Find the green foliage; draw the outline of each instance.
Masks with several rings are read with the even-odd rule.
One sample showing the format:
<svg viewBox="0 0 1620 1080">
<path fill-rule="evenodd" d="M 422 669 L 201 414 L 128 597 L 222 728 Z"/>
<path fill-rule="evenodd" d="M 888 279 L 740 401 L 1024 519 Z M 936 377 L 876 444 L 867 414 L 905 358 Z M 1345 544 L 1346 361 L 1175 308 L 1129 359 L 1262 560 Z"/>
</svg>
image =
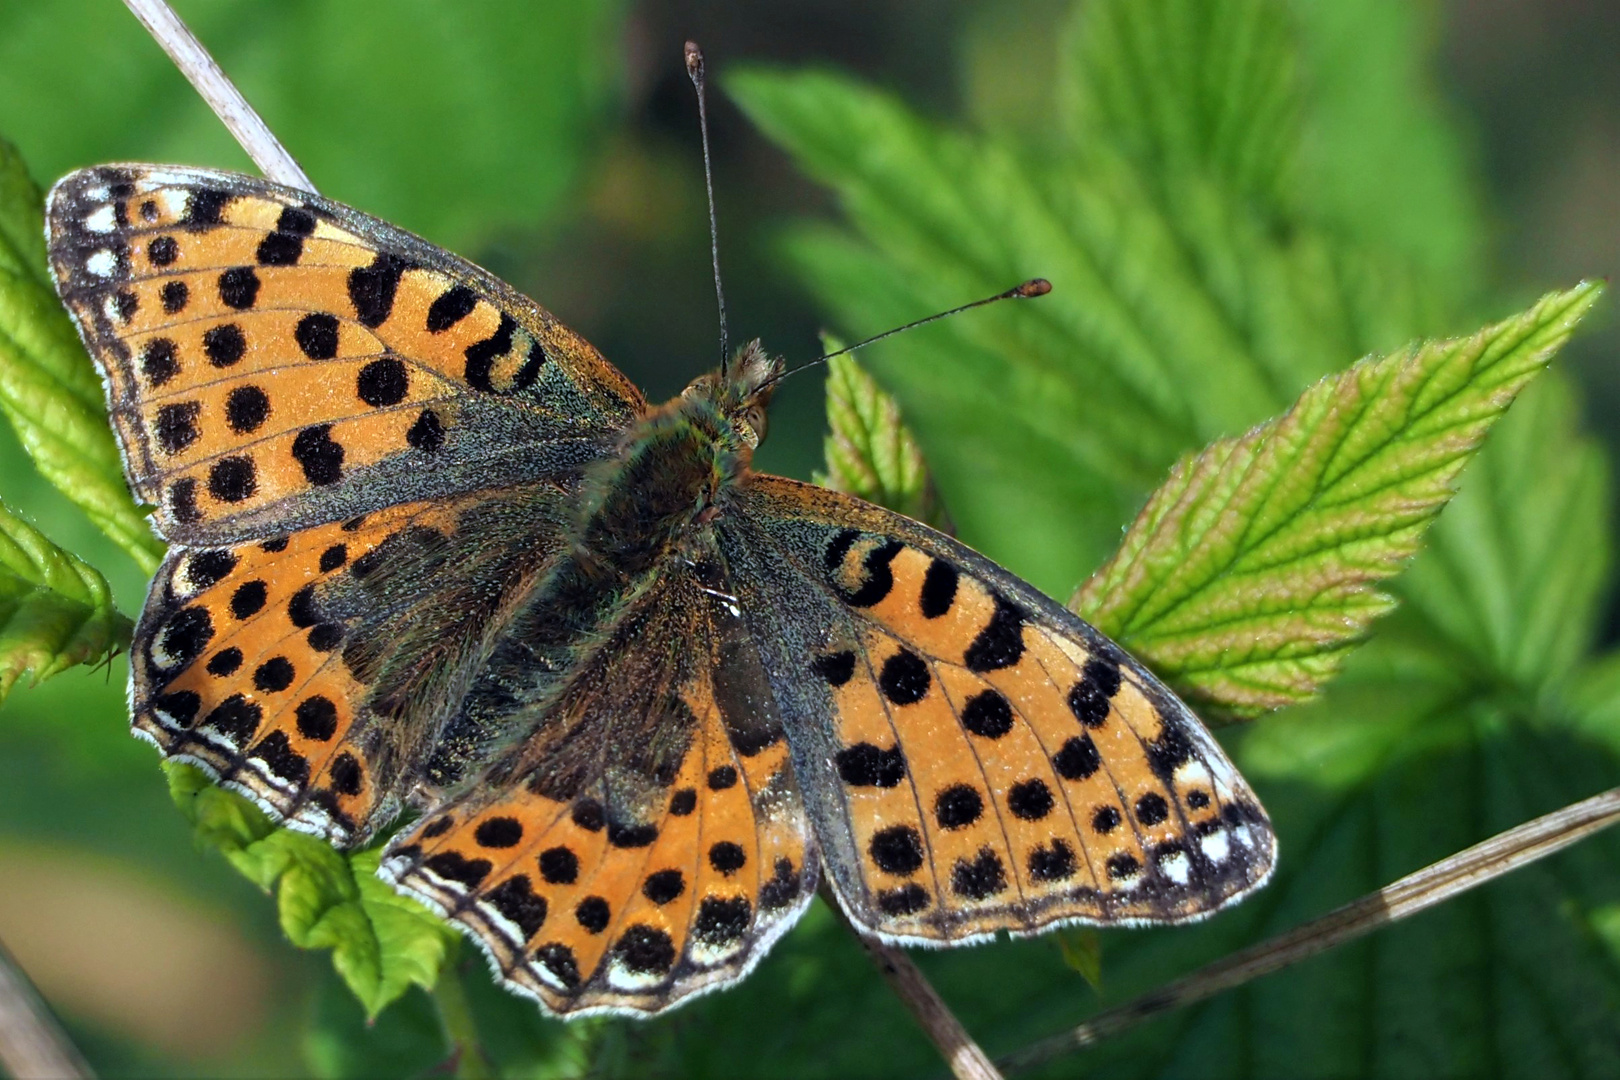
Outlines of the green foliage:
<svg viewBox="0 0 1620 1080">
<path fill-rule="evenodd" d="M 779 239 L 786 260 L 847 330 L 893 325 L 1042 274 L 1053 295 L 974 312 L 892 340 L 829 372 L 828 482 L 923 513 L 929 465 L 964 539 L 1061 596 L 1118 550 L 1081 594 L 1082 609 L 1202 700 L 1245 715 L 1306 696 L 1342 668 L 1315 700 L 1260 717 L 1228 741 L 1278 824 L 1282 856 L 1275 882 L 1248 903 L 1193 928 L 1075 933 L 918 957 L 947 1000 L 992 1052 L 1007 1051 L 1481 839 L 1610 783 L 1620 762 L 1620 657 L 1591 655 L 1610 551 L 1605 463 L 1576 428 L 1572 388 L 1542 366 L 1598 291 L 1578 287 L 1466 338 L 1488 302 L 1477 200 L 1428 83 L 1420 13 L 1396 0 L 1281 1 L 1087 0 L 1055 43 L 1062 77 L 1039 122 L 989 134 L 922 117 L 894 96 L 833 73 L 746 71 L 724 81 L 746 112 L 842 203 L 843 224 L 790 224 Z M 197 839 L 275 897 L 281 932 L 299 946 L 333 951 L 301 1036 L 309 1066 L 324 1077 L 419 1074 L 477 1039 L 502 1075 L 892 1075 L 938 1072 L 941 1063 L 834 917 L 818 902 L 740 992 L 708 996 L 664 1020 L 555 1022 L 497 988 L 441 921 L 375 879 L 376 851 L 348 855 L 269 823 L 251 802 L 173 766 L 170 786 Z M 548 4 L 542 16 L 512 3 L 452 17 L 424 2 L 393 18 L 323 6 L 181 5 L 325 191 L 454 244 L 557 209 L 610 95 L 613 4 Z M 1612 1074 L 1620 1069 L 1613 1019 L 1620 1010 L 1620 841 L 1603 836 L 1422 918 L 1104 1044 L 1084 1063 L 1090 1075 Z M 107 158 L 242 160 L 129 22 L 82 41 L 69 78 L 40 41 L 61 30 L 81 0 L 0 12 L 0 120 L 47 173 Z M 42 471 L 147 568 L 161 551 L 123 487 L 92 370 L 49 294 L 38 237 L 39 195 L 9 148 L 0 153 L 0 405 Z M 99 575 L 8 516 L 0 517 L 0 611 L 45 611 L 28 664 L 38 677 L 127 636 Z M 493 126 L 521 112 L 521 140 Z"/>
<path fill-rule="evenodd" d="M 9 420 L 40 472 L 75 502 L 148 573 L 155 569 L 163 548 L 125 488 L 120 458 L 105 416 L 101 384 L 50 284 L 44 250 L 42 198 L 12 145 L 0 139 L 0 411 Z"/>
<path fill-rule="evenodd" d="M 1380 359 L 1370 359 L 1310 387 L 1284 416 L 1184 458 L 1150 499 L 1115 554 L 1076 594 L 1074 608 L 1169 679 L 1191 701 L 1247 717 L 1310 698 L 1340 667 L 1346 654 L 1394 601 L 1374 588 L 1409 561 L 1432 520 L 1455 492 L 1454 482 L 1496 421 L 1559 348 L 1602 290 L 1588 285 L 1548 297 L 1523 314 L 1462 339 L 1429 343 Z"/>
<path fill-rule="evenodd" d="M 622 0 L 515 0 L 448 6 L 427 0 L 405 0 L 378 8 L 367 4 L 194 2 L 174 5 L 325 193 L 459 249 L 486 241 L 498 225 L 532 225 L 549 219 L 577 181 L 584 156 L 607 117 L 616 93 Z M 108 160 L 192 162 L 255 171 L 218 122 L 128 13 L 95 0 L 51 0 L 0 8 L 0 123 L 44 176 Z"/>
<path fill-rule="evenodd" d="M 374 875 L 380 858 L 376 849 L 346 854 L 333 849 L 324 840 L 289 829 L 274 827 L 257 807 L 246 798 L 216 786 L 196 767 L 166 763 L 172 799 L 193 825 L 200 843 L 222 853 L 235 868 L 265 891 L 275 891 L 281 926 L 290 941 L 301 948 L 331 949 L 333 966 L 372 1019 L 413 985 L 432 989 L 454 938 L 446 925 L 421 905 L 398 894 Z"/>
<path fill-rule="evenodd" d="M 0 503 L 0 704 L 20 677 L 29 673 L 34 684 L 76 664 L 98 662 L 113 649 L 128 646 L 131 623 L 115 610 L 106 580 L 93 568 L 53 544 Z"/>
<path fill-rule="evenodd" d="M 1465 338 L 1432 340 L 1468 326 L 1456 313 L 1476 292 L 1481 242 L 1470 189 L 1417 70 L 1413 16 L 1379 0 L 1317 5 L 1098 0 L 1081 6 L 1066 47 L 1058 139 L 1037 143 L 930 123 L 885 94 L 833 73 L 749 71 L 726 84 L 747 113 L 841 200 L 849 226 L 790 226 L 781 250 L 846 327 L 888 326 L 1039 273 L 1055 286 L 1038 304 L 971 314 L 872 349 L 868 363 L 901 404 L 966 540 L 1051 588 L 1066 588 L 1109 551 L 1142 498 L 1148 504 L 1116 555 L 1081 594 L 1082 609 L 1197 697 L 1245 716 L 1306 696 L 1343 665 L 1318 701 L 1260 718 L 1233 747 L 1279 825 L 1278 878 L 1258 898 L 1201 927 L 1103 936 L 1108 997 L 1116 1001 L 1319 913 L 1499 830 L 1612 783 L 1620 738 L 1620 662 L 1587 660 L 1608 563 L 1607 470 L 1575 426 L 1567 383 L 1547 374 L 1525 389 L 1597 294 L 1586 285 Z M 1603 927 L 1620 872 L 1620 844 L 1605 838 L 1422 918 L 1103 1046 L 1088 1061 L 1094 1075 L 1378 1075 L 1430 1071 L 1604 1075 L 1617 1061 L 1611 1033 L 1620 987 Z M 1007 1048 L 1080 1019 L 1087 1001 L 1049 968 L 966 956 L 930 957 L 929 969 L 976 1035 Z M 1394 51 L 1388 63 L 1362 45 L 1362 30 Z M 1390 353 L 1319 381 L 1366 353 Z"/>
<path fill-rule="evenodd" d="M 826 385 L 826 411 L 829 432 L 823 443 L 827 470 L 813 477 L 817 483 L 880 504 L 936 526 L 945 524 L 929 474 L 914 436 L 901 419 L 898 406 L 850 354 L 831 358 Z M 829 340 L 823 344 L 830 352 L 841 346 Z"/>
</svg>

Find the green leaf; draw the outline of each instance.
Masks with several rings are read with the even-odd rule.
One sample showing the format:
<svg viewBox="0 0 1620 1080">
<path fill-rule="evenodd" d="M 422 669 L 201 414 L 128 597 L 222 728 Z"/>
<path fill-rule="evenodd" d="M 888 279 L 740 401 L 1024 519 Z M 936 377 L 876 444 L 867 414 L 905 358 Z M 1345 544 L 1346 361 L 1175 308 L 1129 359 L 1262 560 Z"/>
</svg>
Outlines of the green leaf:
<svg viewBox="0 0 1620 1080">
<path fill-rule="evenodd" d="M 826 386 L 826 409 L 829 431 L 823 442 L 827 472 L 814 478 L 818 484 L 871 501 L 936 526 L 948 525 L 915 438 L 903 422 L 898 405 L 849 354 L 829 359 Z M 841 345 L 828 337 L 823 344 L 827 352 L 836 351 Z"/>
<path fill-rule="evenodd" d="M 837 74 L 743 71 L 725 83 L 744 110 L 813 177 L 836 190 L 852 227 L 796 226 L 785 235 L 784 252 L 845 329 L 893 325 L 1039 275 L 1052 281 L 1053 293 L 1035 302 L 977 311 L 882 343 L 863 358 L 908 417 L 963 538 L 1049 591 L 1065 593 L 1117 543 L 1118 529 L 1179 454 L 1250 426 L 1285 408 L 1312 380 L 1369 351 L 1385 350 L 1444 325 L 1405 265 L 1291 220 L 1284 229 L 1218 169 L 1149 176 L 1137 157 L 1101 137 L 1079 152 L 1055 155 L 925 122 L 892 98 Z"/>
<path fill-rule="evenodd" d="M 200 844 L 219 849 L 234 866 L 261 888 L 276 891 L 281 927 L 291 942 L 301 948 L 331 950 L 334 968 L 372 1019 L 413 986 L 432 989 L 454 939 L 448 927 L 422 905 L 398 894 L 376 876 L 380 849 L 341 853 L 317 837 L 276 826 L 248 799 L 214 785 L 199 769 L 166 762 L 174 801 L 192 822 Z"/>
<path fill-rule="evenodd" d="M 1072 970 L 1081 975 L 1094 991 L 1102 993 L 1102 948 L 1101 935 L 1096 929 L 1088 927 L 1065 927 L 1055 932 L 1056 943 L 1066 965 Z"/>
<path fill-rule="evenodd" d="M 1228 0 L 1222 3 L 1183 0 L 1167 3 L 1134 3 L 1127 0 L 1097 0 L 1082 6 L 1075 22 L 1067 84 L 1067 116 L 1076 145 L 1102 136 L 1139 159 L 1150 176 L 1198 173 L 1219 177 L 1228 188 L 1276 204 L 1287 199 L 1298 138 L 1298 57 L 1289 16 L 1268 0 Z"/>
<path fill-rule="evenodd" d="M 1455 480 L 1494 423 L 1550 359 L 1601 293 L 1601 285 L 1587 284 L 1545 298 L 1526 312 L 1461 339 L 1426 343 L 1387 357 L 1367 360 L 1310 388 L 1288 412 L 1236 439 L 1222 440 L 1179 463 L 1130 528 L 1118 552 L 1080 589 L 1071 606 L 1162 674 L 1190 699 L 1245 717 L 1311 697 L 1393 600 L 1375 588 L 1412 557 L 1429 523 L 1456 491 Z"/>
<path fill-rule="evenodd" d="M 93 568 L 53 544 L 0 503 L 0 703 L 22 675 L 29 675 L 33 684 L 77 664 L 99 662 L 113 651 L 128 646 L 132 627 L 130 621 L 116 611 L 106 579 Z"/>
<path fill-rule="evenodd" d="M 621 81 L 623 0 L 498 0 L 453 8 L 427 0 L 401 0 L 380 11 L 365 5 L 292 3 L 266 8 L 246 0 L 177 2 L 180 14 L 327 196 L 351 203 L 459 251 L 489 241 L 498 226 L 543 224 L 578 183 L 588 150 L 613 111 Z M 256 172 L 211 112 L 128 12 L 90 0 L 44 0 L 35 6 L 0 6 L 0 129 L 10 133 L 44 177 L 103 161 L 180 161 Z"/>
<path fill-rule="evenodd" d="M 155 568 L 164 550 L 125 486 L 122 466 L 106 416 L 100 382 L 49 282 L 44 260 L 42 199 L 13 147 L 0 139 L 0 411 L 9 419 L 36 466 L 149 574 Z"/>
<path fill-rule="evenodd" d="M 1557 701 L 1592 646 L 1613 547 L 1607 508 L 1611 505 L 1607 464 L 1595 441 L 1577 434 L 1579 410 L 1574 389 L 1561 376 L 1539 380 L 1512 410 L 1464 478 L 1461 493 L 1436 524 L 1424 555 L 1395 586 L 1415 616 L 1422 616 L 1429 639 L 1483 687 L 1506 698 L 1547 698 L 1546 711 L 1561 716 L 1565 710 Z"/>
</svg>

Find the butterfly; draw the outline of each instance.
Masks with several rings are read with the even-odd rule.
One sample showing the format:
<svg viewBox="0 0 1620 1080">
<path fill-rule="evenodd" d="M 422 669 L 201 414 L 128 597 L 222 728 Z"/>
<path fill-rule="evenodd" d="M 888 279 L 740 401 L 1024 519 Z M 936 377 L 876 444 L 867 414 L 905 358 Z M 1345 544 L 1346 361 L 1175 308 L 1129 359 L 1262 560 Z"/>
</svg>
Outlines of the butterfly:
<svg viewBox="0 0 1620 1080">
<path fill-rule="evenodd" d="M 1172 923 L 1202 917 L 1242 897 L 1270 875 L 1276 842 L 1261 804 L 1199 720 L 1150 672 L 1077 616 L 953 538 L 855 497 L 751 470 L 781 362 L 752 342 L 668 403 L 654 407 L 586 341 L 490 273 L 385 222 L 315 195 L 234 173 L 171 166 L 107 165 L 69 174 L 49 193 L 47 235 L 55 284 L 101 373 L 130 485 L 168 542 L 130 650 L 133 729 L 170 759 L 198 766 L 284 824 L 346 848 L 366 844 L 408 814 L 383 853 L 381 875 L 456 923 L 485 949 L 500 979 L 556 1014 L 653 1013 L 742 978 L 806 908 L 822 881 L 859 931 L 899 944 L 958 944 L 1070 924 Z"/>
</svg>

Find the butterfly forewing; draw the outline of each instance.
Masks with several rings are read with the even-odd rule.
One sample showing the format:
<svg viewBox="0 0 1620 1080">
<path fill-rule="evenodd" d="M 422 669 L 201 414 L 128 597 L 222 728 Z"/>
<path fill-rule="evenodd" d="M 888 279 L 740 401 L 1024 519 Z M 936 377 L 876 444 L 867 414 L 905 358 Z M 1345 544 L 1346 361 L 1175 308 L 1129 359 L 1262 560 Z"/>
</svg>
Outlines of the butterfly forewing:
<svg viewBox="0 0 1620 1080">
<path fill-rule="evenodd" d="M 136 495 L 154 504 L 163 535 L 180 543 L 213 544 L 342 519 L 387 505 L 568 472 L 602 456 L 645 405 L 639 393 L 586 342 L 488 273 L 393 226 L 315 195 L 234 174 L 169 166 L 101 166 L 71 174 L 52 188 L 47 213 L 50 255 L 59 291 L 107 379 L 110 411 Z"/>
<path fill-rule="evenodd" d="M 1027 933 L 1064 920 L 1172 922 L 1208 914 L 1266 879 L 1275 853 L 1269 825 L 1251 791 L 1198 721 L 1151 675 L 1082 621 L 966 548 L 908 519 L 808 485 L 757 475 L 744 484 L 737 512 L 722 525 L 723 546 L 775 683 L 832 882 L 853 918 L 874 931 L 902 940 L 961 941 L 1003 929 Z"/>
<path fill-rule="evenodd" d="M 504 979 L 557 1013 L 652 1012 L 741 977 L 802 911 L 815 889 L 819 865 L 779 721 L 772 708 L 763 676 L 740 619 L 723 598 L 700 592 L 683 573 L 660 583 L 619 616 L 613 633 L 577 666 L 532 733 L 457 799 L 437 808 L 393 842 L 383 864 L 384 875 L 475 933 Z"/>
</svg>

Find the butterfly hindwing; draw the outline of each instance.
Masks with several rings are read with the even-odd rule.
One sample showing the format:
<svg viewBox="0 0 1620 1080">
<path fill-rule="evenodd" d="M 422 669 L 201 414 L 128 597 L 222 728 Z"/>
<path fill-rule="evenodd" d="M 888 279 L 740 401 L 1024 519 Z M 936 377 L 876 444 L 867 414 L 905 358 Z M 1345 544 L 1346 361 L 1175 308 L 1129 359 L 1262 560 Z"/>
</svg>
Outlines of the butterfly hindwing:
<svg viewBox="0 0 1620 1080">
<path fill-rule="evenodd" d="M 797 918 L 815 890 L 819 865 L 785 739 L 752 643 L 731 601 L 695 587 L 688 568 L 666 572 L 618 617 L 603 639 L 529 721 L 530 733 L 456 798 L 436 807 L 392 843 L 381 872 L 399 886 L 461 923 L 482 944 L 503 979 L 556 1013 L 653 1012 L 741 977 Z"/>
<path fill-rule="evenodd" d="M 489 273 L 391 225 L 326 199 L 243 175 L 170 166 L 99 166 L 71 174 L 52 188 L 47 207 L 48 245 L 58 288 L 107 380 L 109 408 L 135 494 L 156 506 L 156 522 L 169 540 L 196 546 L 215 545 L 340 520 L 386 506 L 566 473 L 602 456 L 646 405 L 638 391 L 581 338 Z"/>
<path fill-rule="evenodd" d="M 545 552 L 562 530 L 569 492 L 543 483 L 455 500 L 412 503 L 266 540 L 208 548 L 173 547 L 155 579 L 132 646 L 132 700 L 134 729 L 174 759 L 192 763 L 250 796 L 277 819 L 344 845 L 360 842 L 389 821 L 407 797 L 437 733 L 459 672 L 476 661 L 481 626 L 501 606 L 502 598 L 545 564 Z"/>
<path fill-rule="evenodd" d="M 968 940 L 1002 929 L 1024 934 L 1067 920 L 1113 923 L 1178 921 L 1212 912 L 1262 882 L 1270 874 L 1275 841 L 1257 800 L 1206 730 L 1152 675 L 1084 622 L 960 544 L 913 521 L 836 493 L 773 477 L 754 476 L 740 487 L 737 509 L 721 522 L 722 544 L 774 683 L 831 881 L 856 923 L 895 939 L 938 943 Z"/>
</svg>

